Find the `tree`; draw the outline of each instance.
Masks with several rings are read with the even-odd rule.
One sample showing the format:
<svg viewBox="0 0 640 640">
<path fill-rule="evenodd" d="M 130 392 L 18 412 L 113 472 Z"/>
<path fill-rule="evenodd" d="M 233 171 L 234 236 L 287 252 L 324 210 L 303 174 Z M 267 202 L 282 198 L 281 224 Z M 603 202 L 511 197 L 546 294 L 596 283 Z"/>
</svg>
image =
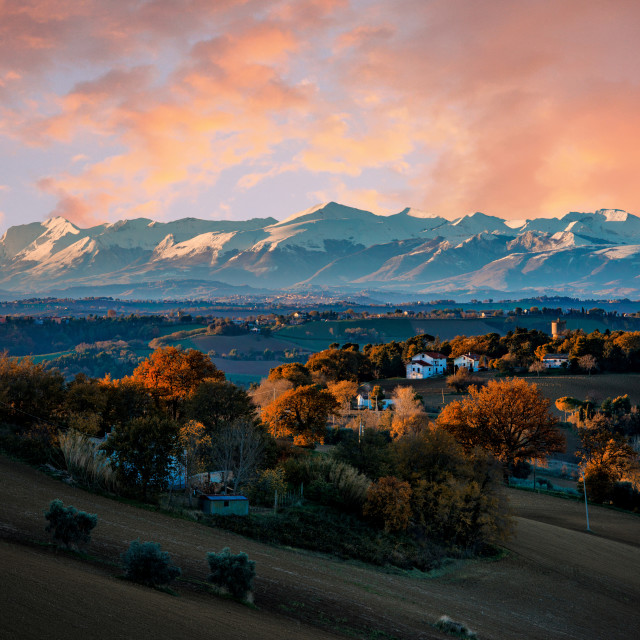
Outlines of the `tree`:
<svg viewBox="0 0 640 640">
<path fill-rule="evenodd" d="M 277 366 L 277 367 L 270 369 L 268 380 L 275 381 L 281 379 L 289 380 L 295 389 L 295 387 L 308 385 L 312 383 L 312 377 L 310 371 L 301 363 L 296 362 L 294 363 L 289 363 Z"/>
<path fill-rule="evenodd" d="M 224 426 L 213 440 L 212 446 L 211 459 L 215 467 L 223 472 L 224 493 L 227 492 L 228 482 L 231 477 L 233 484 L 233 490 L 236 494 L 238 489 L 251 478 L 260 462 L 264 450 L 265 438 L 253 421 L 239 419 Z"/>
<path fill-rule="evenodd" d="M 536 373 L 539 378 L 540 373 L 545 372 L 546 368 L 543 362 L 539 360 L 535 360 L 529 367 L 529 372 L 534 373 Z"/>
<path fill-rule="evenodd" d="M 187 418 L 200 422 L 205 426 L 207 433 L 213 436 L 220 431 L 222 427 L 228 423 L 238 419 L 251 421 L 256 419 L 255 408 L 249 396 L 245 390 L 227 381 L 207 379 L 200 383 L 193 394 L 186 402 L 184 408 L 184 413 Z"/>
<path fill-rule="evenodd" d="M 367 495 L 367 500 L 363 509 L 363 515 L 381 523 L 387 532 L 400 531 L 406 531 L 412 514 L 411 503 L 412 490 L 408 482 L 399 480 L 392 476 L 381 478 L 370 486 Z"/>
<path fill-rule="evenodd" d="M 495 468 L 487 454 L 477 449 L 467 453 L 451 434 L 438 427 L 425 430 L 416 435 L 405 436 L 394 443 L 395 475 L 411 485 L 413 518 L 416 523 L 423 528 L 427 535 L 455 547 L 462 547 L 476 551 L 488 544 L 494 544 L 505 539 L 509 532 L 510 524 L 503 494 L 496 479 Z"/>
<path fill-rule="evenodd" d="M 328 390 L 335 399 L 338 404 L 345 412 L 349 410 L 351 400 L 357 395 L 358 387 L 357 383 L 345 380 L 345 381 L 330 383 L 326 386 Z"/>
<path fill-rule="evenodd" d="M 481 389 L 471 386 L 468 398 L 453 402 L 444 408 L 437 420 L 438 424 L 448 430 L 469 451 L 477 446 L 483 447 L 502 462 L 506 478 L 511 467 L 521 460 L 533 457 L 546 457 L 549 453 L 565 450 L 565 438 L 557 428 L 557 418 L 549 412 L 549 402 L 541 393 L 535 384 L 529 384 L 521 379 L 513 378 L 501 380 L 491 380 L 487 386 Z"/>
<path fill-rule="evenodd" d="M 159 544 L 152 542 L 141 542 L 135 539 L 130 545 L 127 551 L 121 557 L 126 577 L 131 580 L 150 587 L 155 587 L 169 584 L 174 579 L 180 576 L 181 570 L 177 567 L 170 564 L 170 555 L 166 552 L 162 552 Z"/>
<path fill-rule="evenodd" d="M 207 579 L 217 586 L 225 589 L 234 597 L 244 600 L 253 588 L 253 582 L 255 575 L 255 561 L 249 560 L 247 553 L 232 554 L 229 548 L 225 548 L 219 553 L 207 553 L 207 559 L 211 572 Z"/>
<path fill-rule="evenodd" d="M 147 499 L 150 490 L 160 490 L 167 486 L 170 468 L 178 451 L 178 425 L 173 421 L 156 416 L 149 416 L 135 419 L 117 429 L 105 442 L 102 447 L 112 458 L 112 463 L 116 470 L 116 474 L 120 482 L 125 486 L 139 489 L 143 500 Z"/>
<path fill-rule="evenodd" d="M 614 480 L 619 480 L 629 465 L 636 457 L 636 453 L 626 440 L 624 436 L 616 431 L 608 418 L 601 414 L 596 414 L 593 418 L 586 420 L 583 426 L 577 428 L 581 444 L 577 451 L 587 470 L 596 469 L 605 471 Z"/>
<path fill-rule="evenodd" d="M 447 386 L 459 393 L 466 392 L 471 385 L 482 386 L 485 384 L 484 380 L 478 376 L 474 376 L 466 367 L 460 367 L 456 373 L 447 377 Z"/>
<path fill-rule="evenodd" d="M 567 396 L 559 398 L 555 401 L 555 406 L 559 411 L 563 411 L 565 414 L 565 423 L 567 419 L 567 413 L 572 413 L 576 411 L 582 407 L 584 403 L 576 398 Z"/>
<path fill-rule="evenodd" d="M 256 388 L 251 389 L 249 393 L 251 399 L 254 405 L 259 409 L 263 409 L 274 401 L 287 391 L 293 389 L 293 385 L 290 381 L 283 378 L 272 380 L 266 378 L 261 380 L 260 385 Z"/>
<path fill-rule="evenodd" d="M 385 397 L 384 391 L 380 385 L 375 385 L 369 394 L 371 405 L 374 410 L 379 410 Z"/>
<path fill-rule="evenodd" d="M 337 403 L 335 399 L 328 391 L 321 389 L 314 385 L 307 385 L 296 389 L 292 389 L 284 393 L 262 411 L 262 420 L 274 437 L 280 437 L 293 436 L 294 444 L 309 445 L 324 439 L 328 416 L 334 414 L 337 408 Z"/>
<path fill-rule="evenodd" d="M 180 404 L 195 392 L 198 386 L 206 379 L 221 381 L 225 379 L 224 373 L 218 370 L 208 356 L 198 350 L 192 349 L 185 351 L 172 347 L 164 347 L 156 350 L 134 370 L 132 378 L 145 386 L 154 398 L 158 404 L 163 404 L 167 407 L 172 418 L 176 420 L 179 410 Z"/>
<path fill-rule="evenodd" d="M 50 371 L 46 369 L 43 364 L 34 364 L 30 358 L 12 359 L 5 352 L 0 354 L 0 422 L 17 425 L 26 429 L 37 424 L 42 420 L 55 421 L 60 416 L 64 394 L 64 379 L 58 370 Z"/>
<path fill-rule="evenodd" d="M 192 489 L 189 484 L 189 478 L 197 474 L 207 470 L 207 463 L 210 456 L 212 447 L 211 438 L 207 433 L 203 424 L 194 420 L 191 420 L 180 428 L 179 433 L 179 446 L 181 455 L 184 461 L 185 479 L 185 493 L 188 497 L 190 507 L 192 504 Z"/>
<path fill-rule="evenodd" d="M 56 542 L 60 543 L 68 548 L 78 548 L 89 543 L 91 530 L 97 525 L 97 515 L 76 510 L 73 506 L 65 507 L 60 499 L 55 499 L 49 504 L 49 509 L 45 514 L 45 518 L 49 523 L 46 528 L 46 532 L 51 532 L 53 538 Z"/>
<path fill-rule="evenodd" d="M 391 472 L 391 439 L 388 432 L 366 427 L 361 434 L 357 434 L 353 431 L 347 432 L 353 435 L 344 438 L 336 447 L 333 452 L 333 457 L 337 460 L 348 464 L 370 478 L 375 479 L 387 475 Z"/>
<path fill-rule="evenodd" d="M 307 369 L 312 372 L 314 379 L 324 382 L 337 382 L 343 380 L 358 382 L 370 378 L 371 374 L 371 365 L 367 357 L 358 351 L 339 349 L 330 349 L 311 355 L 306 365 Z"/>
<path fill-rule="evenodd" d="M 589 375 L 591 375 L 592 371 L 596 369 L 598 365 L 597 366 L 597 361 L 595 357 L 591 354 L 587 354 L 580 357 L 578 361 L 578 364 L 580 368 L 588 372 Z"/>
</svg>

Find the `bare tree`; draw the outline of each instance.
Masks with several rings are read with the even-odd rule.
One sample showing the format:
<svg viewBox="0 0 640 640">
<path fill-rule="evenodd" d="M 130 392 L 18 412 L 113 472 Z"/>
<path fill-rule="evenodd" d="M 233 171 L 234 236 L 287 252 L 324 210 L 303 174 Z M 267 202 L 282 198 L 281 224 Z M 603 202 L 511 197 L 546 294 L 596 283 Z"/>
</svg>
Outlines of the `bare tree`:
<svg viewBox="0 0 640 640">
<path fill-rule="evenodd" d="M 591 354 L 587 354 L 578 359 L 578 363 L 581 369 L 586 370 L 591 376 L 592 371 L 596 369 L 598 365 L 597 366 L 597 361 L 595 357 Z"/>
<path fill-rule="evenodd" d="M 223 471 L 224 490 L 226 494 L 229 480 L 233 483 L 232 487 L 234 492 L 251 477 L 260 461 L 264 450 L 264 438 L 254 423 L 246 420 L 238 420 L 224 426 L 212 444 L 212 461 L 215 467 Z"/>
<path fill-rule="evenodd" d="M 547 369 L 546 368 L 543 362 L 539 360 L 535 360 L 529 367 L 529 372 L 534 373 L 536 373 L 539 378 L 540 373 L 545 371 Z"/>
<path fill-rule="evenodd" d="M 287 391 L 293 388 L 293 385 L 290 381 L 283 378 L 272 380 L 265 378 L 256 389 L 251 390 L 249 394 L 253 402 L 258 409 L 263 409 Z"/>
</svg>

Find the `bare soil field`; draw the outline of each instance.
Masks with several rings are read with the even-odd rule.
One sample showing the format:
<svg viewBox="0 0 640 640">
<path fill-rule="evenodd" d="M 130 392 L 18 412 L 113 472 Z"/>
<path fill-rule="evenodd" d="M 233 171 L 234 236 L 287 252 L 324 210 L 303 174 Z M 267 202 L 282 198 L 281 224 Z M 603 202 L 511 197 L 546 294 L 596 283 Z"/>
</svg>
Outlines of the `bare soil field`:
<svg viewBox="0 0 640 640">
<path fill-rule="evenodd" d="M 228 637 L 232 638 L 327 637 L 326 632 L 365 638 L 446 638 L 430 626 L 443 613 L 468 624 L 483 639 L 609 638 L 613 640 L 633 637 L 640 626 L 640 517 L 595 506 L 590 507 L 592 535 L 584 531 L 584 505 L 527 492 L 509 491 L 515 514 L 516 534 L 508 544 L 508 557 L 494 561 L 475 560 L 455 563 L 433 577 L 382 570 L 290 549 L 272 547 L 223 531 L 86 493 L 21 464 L 0 457 L 0 548 L 4 573 L 0 586 L 0 637 L 74 637 L 73 633 L 57 636 L 48 629 L 53 621 L 76 621 L 78 632 L 100 637 Z M 132 539 L 154 540 L 171 553 L 173 562 L 183 568 L 183 578 L 203 580 L 206 575 L 205 552 L 229 546 L 235 551 L 245 551 L 256 561 L 257 575 L 255 594 L 256 612 L 178 584 L 179 599 L 117 580 L 102 564 L 97 568 L 49 551 L 18 544 L 19 540 L 45 541 L 43 510 L 56 497 L 79 508 L 99 514 L 90 553 L 114 562 Z"/>
</svg>

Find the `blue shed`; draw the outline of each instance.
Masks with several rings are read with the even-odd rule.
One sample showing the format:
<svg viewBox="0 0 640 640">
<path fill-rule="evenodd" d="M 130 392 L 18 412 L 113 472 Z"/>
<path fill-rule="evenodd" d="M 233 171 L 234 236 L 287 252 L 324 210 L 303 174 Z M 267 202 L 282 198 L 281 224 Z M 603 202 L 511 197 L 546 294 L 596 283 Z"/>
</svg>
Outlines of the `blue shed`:
<svg viewBox="0 0 640 640">
<path fill-rule="evenodd" d="M 199 495 L 199 507 L 205 514 L 216 515 L 248 515 L 249 511 L 249 501 L 245 496 L 237 495 Z"/>
</svg>

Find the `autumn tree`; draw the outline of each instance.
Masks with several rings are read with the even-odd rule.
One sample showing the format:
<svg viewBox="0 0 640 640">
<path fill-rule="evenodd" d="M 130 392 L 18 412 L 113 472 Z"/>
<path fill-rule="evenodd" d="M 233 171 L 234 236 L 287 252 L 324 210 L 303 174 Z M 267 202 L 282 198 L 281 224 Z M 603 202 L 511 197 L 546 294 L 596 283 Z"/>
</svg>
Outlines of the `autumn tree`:
<svg viewBox="0 0 640 640">
<path fill-rule="evenodd" d="M 370 486 L 367 495 L 367 499 L 363 509 L 363 515 L 381 524 L 386 532 L 403 531 L 407 529 L 412 514 L 411 503 L 412 491 L 409 483 L 391 476 L 381 478 Z"/>
<path fill-rule="evenodd" d="M 428 425 L 428 418 L 421 401 L 416 395 L 413 387 L 407 386 L 399 386 L 394 389 L 392 397 L 393 403 L 393 417 L 392 422 L 391 435 L 395 438 L 401 437 L 409 433 L 417 433 Z"/>
<path fill-rule="evenodd" d="M 477 449 L 467 453 L 449 432 L 435 426 L 414 435 L 403 436 L 393 444 L 396 477 L 409 483 L 412 490 L 412 519 L 431 537 L 452 546 L 478 551 L 488 544 L 495 544 L 504 540 L 510 532 L 510 522 L 504 496 L 494 466 L 486 453 Z"/>
<path fill-rule="evenodd" d="M 489 451 L 503 464 L 506 479 L 510 468 L 518 462 L 533 457 L 545 457 L 550 453 L 564 450 L 565 438 L 557 428 L 557 418 L 549 412 L 549 402 L 541 393 L 535 384 L 529 384 L 521 378 L 491 380 L 485 388 L 470 387 L 469 397 L 451 403 L 443 409 L 437 420 L 438 424 L 446 429 L 469 451 L 478 445 Z"/>
<path fill-rule="evenodd" d="M 306 367 L 312 374 L 315 380 L 322 382 L 335 382 L 343 380 L 348 380 L 356 382 L 371 378 L 371 365 L 369 359 L 359 351 L 340 349 L 328 349 L 312 355 L 307 362 Z"/>
<path fill-rule="evenodd" d="M 176 419 L 182 402 L 194 393 L 198 386 L 206 379 L 221 381 L 225 379 L 224 373 L 218 370 L 207 355 L 196 349 L 183 350 L 173 347 L 166 347 L 155 350 L 146 360 L 142 361 L 134 371 L 132 378 L 145 386 L 158 403 L 167 407 L 172 418 Z"/>
<path fill-rule="evenodd" d="M 323 441 L 325 434 L 328 416 L 334 414 L 337 408 L 337 403 L 334 397 L 328 391 L 321 389 L 315 385 L 307 385 L 296 389 L 292 389 L 284 393 L 262 411 L 261 417 L 264 423 L 274 437 L 280 437 L 293 436 L 294 444 L 311 445 L 318 441 Z"/>
<path fill-rule="evenodd" d="M 82 374 L 78 374 L 67 386 L 64 396 L 63 408 L 68 428 L 93 436 L 97 435 L 105 429 L 104 419 L 107 404 L 108 392 L 104 385 L 97 379 L 89 378 Z"/>
<path fill-rule="evenodd" d="M 566 421 L 568 413 L 573 413 L 582 407 L 584 403 L 576 398 L 567 396 L 556 399 L 555 404 L 556 408 L 560 411 L 563 411 L 565 414 L 565 421 Z"/>
<path fill-rule="evenodd" d="M 305 365 L 297 362 L 292 363 L 287 363 L 270 369 L 268 380 L 273 381 L 282 379 L 287 380 L 295 387 L 308 385 L 312 383 L 312 377 L 310 372 Z"/>
<path fill-rule="evenodd" d="M 329 383 L 326 387 L 343 411 L 348 411 L 349 409 L 351 400 L 357 395 L 358 389 L 357 383 L 345 380 L 339 382 Z"/>
</svg>

